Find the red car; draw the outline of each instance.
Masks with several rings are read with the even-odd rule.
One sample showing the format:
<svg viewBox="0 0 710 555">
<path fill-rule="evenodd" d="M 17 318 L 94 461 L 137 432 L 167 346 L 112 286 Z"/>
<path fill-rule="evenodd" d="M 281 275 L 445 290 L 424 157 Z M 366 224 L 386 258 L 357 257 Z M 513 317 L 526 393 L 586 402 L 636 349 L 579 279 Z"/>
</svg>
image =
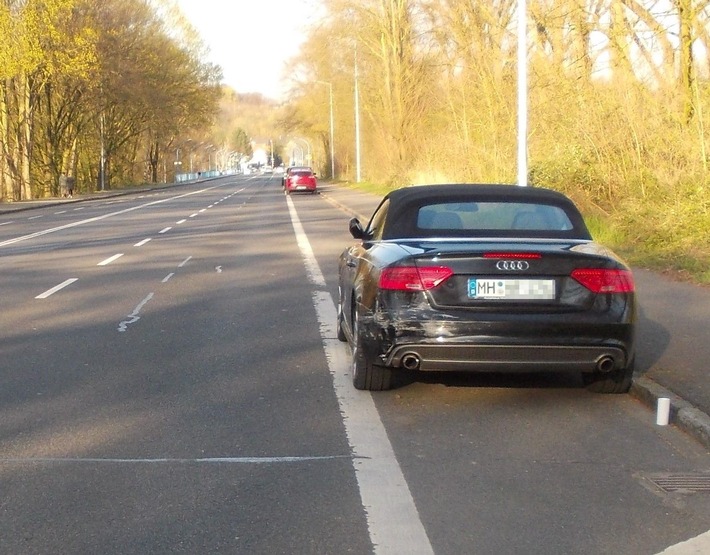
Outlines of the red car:
<svg viewBox="0 0 710 555">
<path fill-rule="evenodd" d="M 316 193 L 317 185 L 316 174 L 309 168 L 299 167 L 297 168 L 290 168 L 284 176 L 284 187 L 286 194 L 290 194 L 293 191 L 304 191 L 314 193 Z"/>
</svg>

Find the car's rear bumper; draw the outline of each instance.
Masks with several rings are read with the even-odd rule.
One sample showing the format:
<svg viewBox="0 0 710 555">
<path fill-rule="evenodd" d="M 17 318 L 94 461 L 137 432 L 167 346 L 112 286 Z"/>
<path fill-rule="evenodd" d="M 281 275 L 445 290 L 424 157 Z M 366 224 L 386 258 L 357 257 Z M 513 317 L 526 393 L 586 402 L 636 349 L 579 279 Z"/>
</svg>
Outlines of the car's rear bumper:
<svg viewBox="0 0 710 555">
<path fill-rule="evenodd" d="M 288 185 L 287 188 L 290 192 L 315 192 L 317 188 L 317 185 L 301 184 Z"/>
<path fill-rule="evenodd" d="M 376 318 L 361 318 L 361 340 L 362 348 L 372 360 L 389 367 L 426 371 L 524 372 L 565 371 L 575 372 L 610 371 L 627 368 L 634 359 L 635 325 L 633 321 L 621 322 L 605 321 L 580 314 L 561 314 L 546 320 L 518 315 L 507 321 L 494 321 L 490 319 L 448 321 L 429 319 L 390 319 L 380 312 Z"/>
<path fill-rule="evenodd" d="M 548 371 L 570 371 L 574 372 L 611 371 L 626 367 L 629 361 L 627 351 L 620 346 L 607 345 L 588 346 L 548 345 L 464 344 L 406 343 L 394 346 L 383 358 L 386 366 L 410 370 L 433 371 L 521 372 Z"/>
</svg>

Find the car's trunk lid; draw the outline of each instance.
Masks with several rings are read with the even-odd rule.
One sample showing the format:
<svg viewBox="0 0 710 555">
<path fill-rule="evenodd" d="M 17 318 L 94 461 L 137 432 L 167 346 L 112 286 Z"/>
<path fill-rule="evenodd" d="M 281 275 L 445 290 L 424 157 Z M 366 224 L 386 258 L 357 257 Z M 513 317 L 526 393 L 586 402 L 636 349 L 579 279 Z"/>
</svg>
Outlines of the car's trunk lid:
<svg viewBox="0 0 710 555">
<path fill-rule="evenodd" d="M 572 311 L 589 310 L 599 296 L 573 277 L 573 272 L 583 269 L 613 268 L 614 262 L 608 259 L 609 251 L 590 241 L 535 240 L 529 241 L 491 241 L 478 242 L 442 241 L 412 241 L 403 247 L 410 253 L 410 259 L 418 268 L 433 267 L 448 267 L 454 273 L 441 284 L 427 292 L 433 306 L 440 308 L 501 309 L 509 310 L 513 308 L 523 311 Z"/>
</svg>

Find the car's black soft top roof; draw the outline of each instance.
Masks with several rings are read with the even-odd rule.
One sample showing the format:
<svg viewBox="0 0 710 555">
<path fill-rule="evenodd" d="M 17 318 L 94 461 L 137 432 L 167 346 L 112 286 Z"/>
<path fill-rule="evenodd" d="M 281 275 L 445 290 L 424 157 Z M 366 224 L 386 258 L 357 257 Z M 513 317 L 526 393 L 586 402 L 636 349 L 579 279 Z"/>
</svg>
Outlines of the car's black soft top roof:
<svg viewBox="0 0 710 555">
<path fill-rule="evenodd" d="M 507 198 L 522 202 L 529 200 L 535 202 L 539 202 L 543 200 L 570 203 L 570 199 L 561 193 L 548 189 L 528 186 L 524 187 L 515 185 L 499 184 L 438 184 L 434 185 L 413 185 L 391 191 L 385 196 L 395 202 L 406 202 L 435 197 L 439 197 L 444 201 L 448 196 L 456 197 L 473 193 L 482 200 L 486 198 Z"/>
<path fill-rule="evenodd" d="M 500 202 L 542 204 L 558 206 L 564 210 L 573 226 L 572 230 L 543 230 L 534 232 L 534 236 L 563 238 L 590 239 L 591 237 L 584 223 L 583 218 L 573 201 L 563 194 L 549 189 L 511 185 L 483 184 L 443 184 L 439 185 L 419 185 L 406 187 L 389 192 L 383 199 L 380 206 L 389 202 L 386 221 L 380 238 L 387 240 L 392 239 L 422 236 L 422 231 L 416 224 L 418 211 L 421 206 L 449 202 Z M 499 230 L 491 230 L 491 234 L 497 236 L 517 236 L 521 232 L 517 230 Z M 473 232 L 465 230 L 452 230 L 446 232 L 452 236 L 469 236 Z"/>
</svg>

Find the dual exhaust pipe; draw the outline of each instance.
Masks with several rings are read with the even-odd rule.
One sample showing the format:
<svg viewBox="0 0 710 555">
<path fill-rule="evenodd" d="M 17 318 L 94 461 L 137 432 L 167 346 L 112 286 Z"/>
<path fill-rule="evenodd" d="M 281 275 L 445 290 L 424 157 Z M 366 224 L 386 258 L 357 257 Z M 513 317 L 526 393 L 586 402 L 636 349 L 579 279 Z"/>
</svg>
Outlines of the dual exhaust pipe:
<svg viewBox="0 0 710 555">
<path fill-rule="evenodd" d="M 413 352 L 408 352 L 402 355 L 400 363 L 401 367 L 407 370 L 414 371 L 419 370 L 422 362 L 420 356 Z M 596 371 L 603 373 L 608 373 L 614 370 L 616 366 L 616 361 L 611 355 L 602 355 L 596 362 Z"/>
</svg>

